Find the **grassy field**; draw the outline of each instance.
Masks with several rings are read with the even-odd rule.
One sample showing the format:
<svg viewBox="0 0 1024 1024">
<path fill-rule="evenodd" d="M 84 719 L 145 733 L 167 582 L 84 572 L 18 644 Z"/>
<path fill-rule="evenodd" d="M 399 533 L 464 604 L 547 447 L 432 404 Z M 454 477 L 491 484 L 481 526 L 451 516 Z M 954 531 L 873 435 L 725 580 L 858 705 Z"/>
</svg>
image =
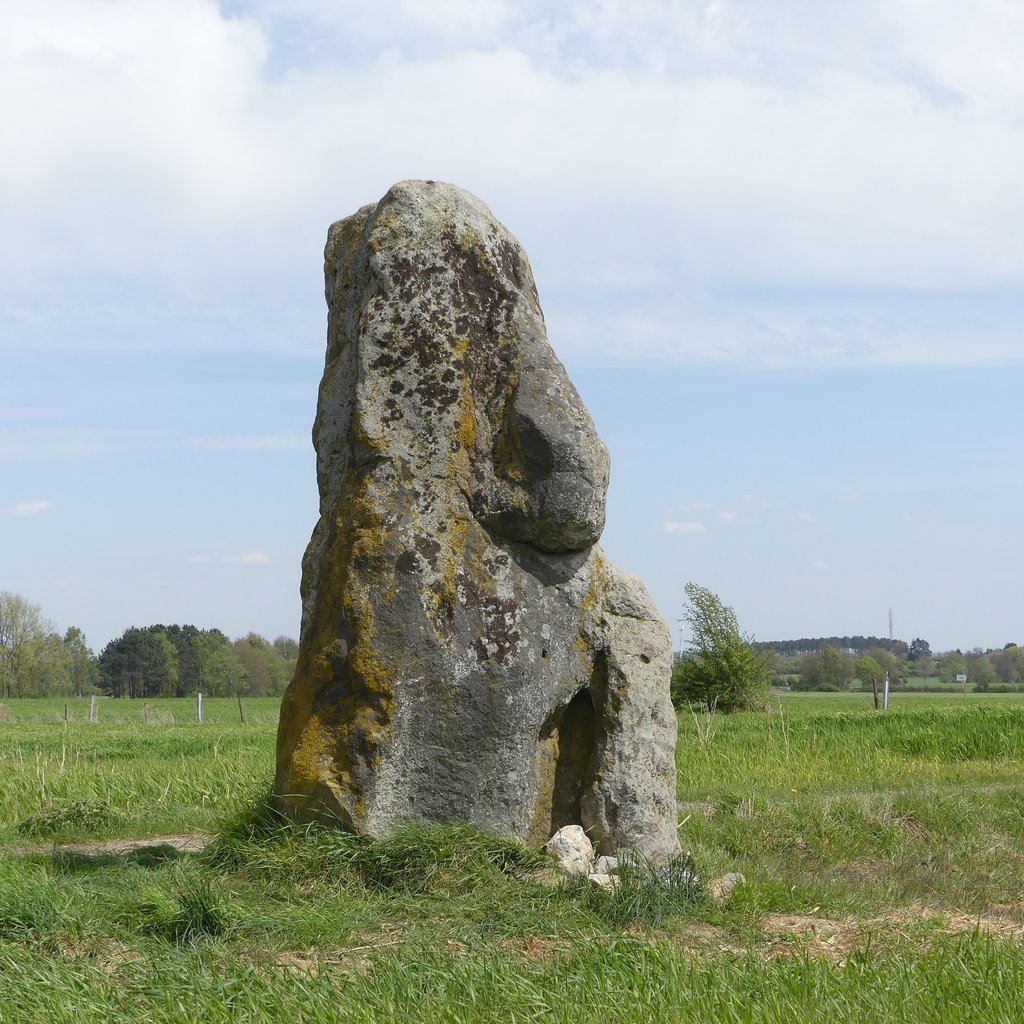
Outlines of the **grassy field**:
<svg viewBox="0 0 1024 1024">
<path fill-rule="evenodd" d="M 153 701 L 143 722 L 140 702 L 100 701 L 99 723 L 84 722 L 86 704 L 63 711 L 63 701 L 8 701 L 0 725 L 0 1021 L 566 1021 L 994 1021 L 1021 1021 L 1024 978 L 1024 700 L 1016 696 L 895 694 L 889 715 L 877 715 L 863 694 L 791 694 L 777 700 L 768 714 L 681 715 L 679 757 L 680 838 L 703 879 L 739 870 L 747 879 L 722 903 L 678 874 L 665 880 L 638 871 L 613 895 L 578 884 L 552 885 L 539 854 L 462 828 L 412 828 L 381 844 L 283 824 L 260 804 L 272 771 L 276 701 L 249 701 L 244 725 L 232 701 L 206 701 L 201 726 L 189 701 Z M 67 841 L 199 831 L 216 831 L 219 837 L 199 856 L 159 847 L 126 853 L 53 847 Z"/>
<path fill-rule="evenodd" d="M 267 787 L 272 770 L 279 698 L 247 700 L 243 705 L 246 722 L 241 724 L 237 702 L 232 699 L 205 699 L 203 726 L 196 724 L 195 701 L 167 699 L 140 701 L 102 699 L 97 702 L 98 722 L 88 723 L 88 699 L 7 700 L 0 733 L 0 839 L 10 832 L 11 826 L 29 817 L 68 811 L 62 821 L 55 821 L 50 838 L 72 839 L 106 835 L 139 836 L 208 830 L 231 813 L 251 805 Z M 93 809 L 92 815 L 75 814 L 82 803 Z M 67 704 L 69 721 L 63 721 Z"/>
</svg>

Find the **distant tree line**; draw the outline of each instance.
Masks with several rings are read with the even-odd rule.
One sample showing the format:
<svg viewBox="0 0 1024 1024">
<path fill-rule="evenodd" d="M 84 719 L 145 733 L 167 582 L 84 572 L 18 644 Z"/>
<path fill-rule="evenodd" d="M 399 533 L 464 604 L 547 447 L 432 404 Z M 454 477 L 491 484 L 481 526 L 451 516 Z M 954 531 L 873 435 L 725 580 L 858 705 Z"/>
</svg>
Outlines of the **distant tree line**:
<svg viewBox="0 0 1024 1024">
<path fill-rule="evenodd" d="M 880 686 L 888 673 L 890 687 L 899 689 L 958 690 L 964 685 L 957 676 L 967 675 L 966 687 L 978 692 L 1013 692 L 1024 688 L 1024 648 L 1009 642 L 1002 648 L 984 650 L 979 647 L 965 653 L 957 650 L 934 655 L 927 640 L 916 638 L 910 642 L 894 641 L 890 649 L 888 639 L 864 649 L 852 644 L 834 644 L 830 638 L 817 641 L 820 646 L 809 650 L 798 646 L 792 649 L 804 651 L 799 655 L 776 655 L 774 683 L 804 690 L 843 690 L 859 686 L 871 689 L 872 679 Z M 790 642 L 795 645 L 816 642 L 802 640 Z M 843 642 L 858 638 L 838 638 Z"/>
<path fill-rule="evenodd" d="M 756 642 L 755 646 L 761 649 L 770 650 L 778 657 L 793 657 L 821 651 L 824 647 L 829 646 L 840 650 L 851 651 L 858 655 L 866 654 L 872 649 L 888 649 L 888 638 L 856 635 L 854 636 L 837 636 L 762 642 Z M 894 647 L 901 645 L 905 653 L 908 645 L 902 641 L 894 641 Z"/>
<path fill-rule="evenodd" d="M 297 652 L 295 640 L 282 636 L 271 642 L 254 633 L 233 642 L 218 629 L 203 630 L 191 625 L 158 625 L 141 628 L 130 628 L 106 645 L 98 657 L 99 689 L 113 697 L 187 696 L 200 691 L 209 696 L 243 695 L 263 696 L 282 694 L 294 669 Z"/>
<path fill-rule="evenodd" d="M 293 673 L 299 645 L 292 639 L 281 635 L 271 642 L 254 632 L 233 641 L 218 629 L 201 629 L 192 625 L 154 625 L 142 628 L 131 627 L 106 645 L 97 657 L 89 648 L 82 630 L 71 626 L 62 637 L 42 615 L 40 608 L 14 593 L 0 591 L 0 698 L 50 696 L 102 693 L 117 697 L 186 696 L 200 691 L 209 696 L 256 696 L 281 695 Z"/>
</svg>

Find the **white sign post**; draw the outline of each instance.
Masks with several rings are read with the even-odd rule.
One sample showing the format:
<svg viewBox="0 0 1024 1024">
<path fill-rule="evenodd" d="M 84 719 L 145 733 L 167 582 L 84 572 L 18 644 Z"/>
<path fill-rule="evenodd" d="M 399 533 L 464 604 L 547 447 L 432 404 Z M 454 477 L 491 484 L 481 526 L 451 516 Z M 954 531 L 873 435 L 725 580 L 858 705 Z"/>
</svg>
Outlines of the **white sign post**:
<svg viewBox="0 0 1024 1024">
<path fill-rule="evenodd" d="M 956 681 L 962 685 L 964 699 L 966 699 L 966 692 L 967 674 L 963 673 L 956 674 Z"/>
<path fill-rule="evenodd" d="M 890 681 L 888 670 L 887 672 L 886 670 L 884 678 L 883 701 L 883 711 L 888 711 Z"/>
</svg>

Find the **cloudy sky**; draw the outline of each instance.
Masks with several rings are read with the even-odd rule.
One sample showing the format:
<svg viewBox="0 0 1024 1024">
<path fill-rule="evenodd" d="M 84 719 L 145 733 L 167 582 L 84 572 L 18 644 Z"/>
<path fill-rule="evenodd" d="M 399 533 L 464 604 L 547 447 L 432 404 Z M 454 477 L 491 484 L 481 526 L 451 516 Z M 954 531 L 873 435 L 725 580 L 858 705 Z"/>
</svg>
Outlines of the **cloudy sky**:
<svg viewBox="0 0 1024 1024">
<path fill-rule="evenodd" d="M 322 249 L 326 226 L 410 176 L 454 181 L 480 196 L 528 248 L 554 346 L 579 387 L 613 456 L 606 550 L 621 566 L 644 577 L 675 635 L 686 581 L 715 589 L 759 640 L 839 633 L 886 633 L 892 606 L 897 636 L 927 638 L 935 650 L 1024 642 L 1021 452 L 1024 448 L 1024 5 L 1005 0 L 863 0 L 855 5 L 811 0 L 582 0 L 558 4 L 533 0 L 51 0 L 0 2 L 0 588 L 22 593 L 61 629 L 78 624 L 95 649 L 130 625 L 185 621 L 238 634 L 297 635 L 299 560 L 317 514 L 310 432 L 324 348 Z"/>
</svg>

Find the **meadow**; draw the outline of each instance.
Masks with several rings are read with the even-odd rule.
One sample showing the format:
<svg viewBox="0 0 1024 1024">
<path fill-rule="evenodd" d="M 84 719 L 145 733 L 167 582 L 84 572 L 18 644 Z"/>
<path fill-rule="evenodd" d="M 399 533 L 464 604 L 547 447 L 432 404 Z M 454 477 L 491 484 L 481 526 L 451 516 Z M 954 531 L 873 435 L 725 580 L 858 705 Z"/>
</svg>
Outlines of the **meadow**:
<svg viewBox="0 0 1024 1024">
<path fill-rule="evenodd" d="M 613 894 L 553 878 L 538 852 L 462 827 L 408 827 L 386 842 L 367 842 L 328 829 L 295 827 L 279 820 L 264 801 L 272 772 L 277 700 L 248 701 L 243 724 L 235 701 L 205 701 L 202 726 L 190 701 L 152 700 L 144 719 L 141 702 L 100 700 L 98 723 L 87 722 L 87 704 L 52 700 L 7 701 L 0 727 L 0 1021 L 495 1021 L 936 1021 L 1010 1022 L 1024 1020 L 1024 784 L 1024 702 L 1018 696 L 896 694 L 889 714 L 876 714 L 865 694 L 786 694 L 764 714 L 680 714 L 678 789 L 681 846 L 703 880 L 738 871 L 746 880 L 721 902 L 681 871 L 658 877 L 639 866 Z M 125 852 L 98 844 L 114 837 L 192 835 L 214 836 L 201 854 L 159 845 Z"/>
</svg>

